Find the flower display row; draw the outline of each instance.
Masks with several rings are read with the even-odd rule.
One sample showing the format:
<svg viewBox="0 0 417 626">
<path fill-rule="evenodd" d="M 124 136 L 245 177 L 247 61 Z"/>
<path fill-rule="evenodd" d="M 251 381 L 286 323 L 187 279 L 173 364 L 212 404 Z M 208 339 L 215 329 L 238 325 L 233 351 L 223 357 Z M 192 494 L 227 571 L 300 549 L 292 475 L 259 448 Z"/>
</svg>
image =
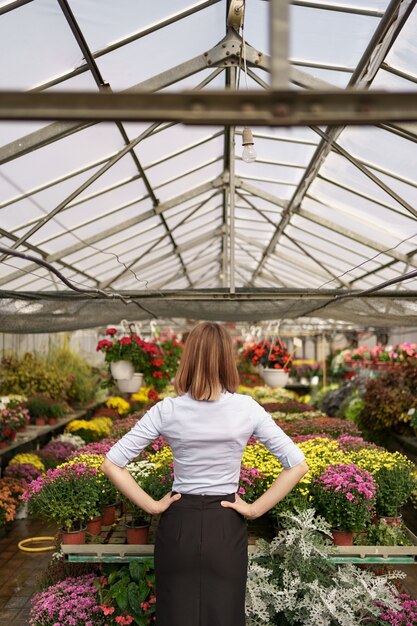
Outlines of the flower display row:
<svg viewBox="0 0 417 626">
<path fill-rule="evenodd" d="M 327 558 L 335 553 L 330 543 L 330 526 L 310 509 L 299 514 L 283 516 L 283 528 L 272 542 L 258 541 L 255 552 L 249 556 L 245 609 L 247 626 L 263 625 L 268 626 L 291 624 L 297 626 L 316 623 L 325 626 L 332 626 L 337 622 L 341 626 L 350 626 L 361 623 L 370 623 L 380 626 L 415 626 L 417 615 L 417 601 L 406 594 L 397 592 L 395 581 L 405 576 L 400 572 L 394 571 L 381 575 L 351 564 L 337 565 Z M 53 563 L 48 567 L 42 588 L 33 598 L 29 626 L 56 626 L 61 623 L 76 626 L 114 626 L 122 624 L 146 626 L 155 622 L 155 612 L 158 600 L 155 588 L 155 575 L 153 563 L 148 558 L 140 562 L 134 560 L 127 565 L 104 565 L 98 570 L 96 565 L 90 565 L 91 572 L 66 575 L 80 565 L 68 563 L 65 569 Z"/>
<path fill-rule="evenodd" d="M 392 346 L 386 346 L 378 344 L 372 348 L 366 345 L 361 346 L 357 348 L 351 348 L 345 349 L 339 352 L 333 357 L 332 364 L 333 369 L 340 367 L 370 367 L 382 363 L 403 363 L 410 358 L 417 358 L 417 343 L 403 343 Z"/>
</svg>

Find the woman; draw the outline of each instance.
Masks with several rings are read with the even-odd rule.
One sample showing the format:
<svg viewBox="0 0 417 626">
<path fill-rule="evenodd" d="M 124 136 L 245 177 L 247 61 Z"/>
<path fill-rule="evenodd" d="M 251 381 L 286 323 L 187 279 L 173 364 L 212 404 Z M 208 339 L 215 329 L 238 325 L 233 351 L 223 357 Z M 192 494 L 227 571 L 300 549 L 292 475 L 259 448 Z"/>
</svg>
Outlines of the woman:
<svg viewBox="0 0 417 626">
<path fill-rule="evenodd" d="M 266 513 L 291 490 L 308 470 L 303 453 L 275 423 L 270 415 L 250 397 L 235 393 L 238 386 L 238 377 L 231 338 L 225 329 L 217 323 L 204 322 L 195 327 L 188 337 L 175 381 L 176 398 L 167 398 L 153 406 L 132 429 L 111 448 L 101 468 L 121 492 L 149 514 L 162 514 L 158 528 L 154 555 L 156 575 L 157 626 L 245 626 L 245 592 L 247 572 L 247 534 L 245 518 L 254 519 Z M 174 458 L 174 489 L 157 502 L 140 488 L 124 467 L 159 435 L 163 435 L 171 446 Z M 252 433 L 281 461 L 285 468 L 266 492 L 253 503 L 247 504 L 237 493 L 241 459 L 247 442 Z"/>
</svg>

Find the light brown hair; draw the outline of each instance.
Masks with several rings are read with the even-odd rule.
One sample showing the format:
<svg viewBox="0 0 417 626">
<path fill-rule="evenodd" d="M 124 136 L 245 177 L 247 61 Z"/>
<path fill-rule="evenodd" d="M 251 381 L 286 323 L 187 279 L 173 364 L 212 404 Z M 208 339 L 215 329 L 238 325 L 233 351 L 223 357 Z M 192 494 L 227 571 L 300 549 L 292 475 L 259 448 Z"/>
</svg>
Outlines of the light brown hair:
<svg viewBox="0 0 417 626">
<path fill-rule="evenodd" d="M 176 392 L 181 396 L 187 392 L 196 400 L 217 400 L 223 391 L 234 393 L 238 387 L 239 379 L 235 359 L 233 345 L 231 337 L 225 328 L 219 324 L 211 322 L 202 322 L 191 331 L 186 341 L 184 350 L 174 383 Z"/>
</svg>

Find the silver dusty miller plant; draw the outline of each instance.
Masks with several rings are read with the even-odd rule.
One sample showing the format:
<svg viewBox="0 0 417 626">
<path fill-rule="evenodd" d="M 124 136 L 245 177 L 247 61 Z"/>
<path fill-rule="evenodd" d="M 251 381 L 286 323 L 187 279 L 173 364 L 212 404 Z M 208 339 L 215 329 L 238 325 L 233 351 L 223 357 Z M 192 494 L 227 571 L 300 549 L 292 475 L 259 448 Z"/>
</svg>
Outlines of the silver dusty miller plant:
<svg viewBox="0 0 417 626">
<path fill-rule="evenodd" d="M 328 560 L 329 555 L 336 553 L 330 539 L 330 526 L 323 518 L 316 516 L 313 508 L 293 514 L 282 514 L 284 528 L 271 543 L 258 539 L 255 551 L 249 560 L 246 608 L 247 626 L 303 626 L 313 624 L 317 626 L 360 626 L 368 622 L 371 617 L 378 617 L 382 610 L 375 604 L 376 600 L 388 607 L 398 610 L 399 605 L 395 598 L 396 590 L 390 579 L 405 577 L 402 572 L 392 572 L 388 575 L 378 576 L 351 564 L 337 565 Z"/>
</svg>

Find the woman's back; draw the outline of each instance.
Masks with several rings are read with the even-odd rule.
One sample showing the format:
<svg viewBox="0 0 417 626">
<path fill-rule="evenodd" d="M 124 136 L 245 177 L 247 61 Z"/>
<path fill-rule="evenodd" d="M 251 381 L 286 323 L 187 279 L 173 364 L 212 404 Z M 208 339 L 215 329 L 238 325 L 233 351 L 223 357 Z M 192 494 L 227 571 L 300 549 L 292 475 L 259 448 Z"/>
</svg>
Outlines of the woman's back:
<svg viewBox="0 0 417 626">
<path fill-rule="evenodd" d="M 159 435 L 163 435 L 171 447 L 174 458 L 174 477 L 173 490 L 186 494 L 213 495 L 237 492 L 241 459 L 248 440 L 252 433 L 269 448 L 281 461 L 285 467 L 290 467 L 301 461 L 304 457 L 299 450 L 258 403 L 248 396 L 235 393 L 223 392 L 218 400 L 204 401 L 194 400 L 189 393 L 175 398 L 167 398 L 153 407 L 122 440 L 115 445 L 107 456 L 114 463 L 122 467 Z"/>
</svg>

